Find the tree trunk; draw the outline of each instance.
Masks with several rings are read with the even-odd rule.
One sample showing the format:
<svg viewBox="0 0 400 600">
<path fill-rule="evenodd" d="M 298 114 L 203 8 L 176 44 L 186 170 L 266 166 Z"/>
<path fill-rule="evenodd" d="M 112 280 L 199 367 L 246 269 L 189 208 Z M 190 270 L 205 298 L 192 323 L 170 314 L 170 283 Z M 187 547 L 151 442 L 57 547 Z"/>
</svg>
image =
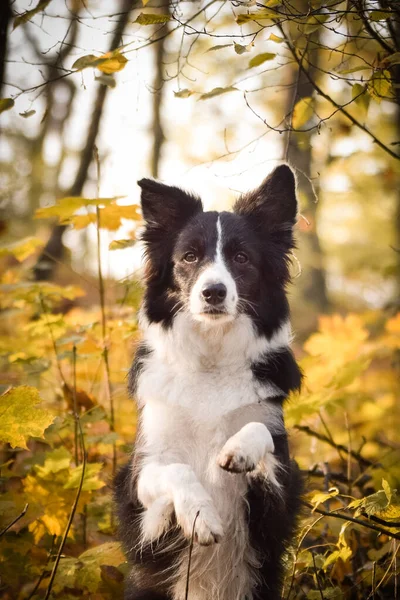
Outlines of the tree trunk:
<svg viewBox="0 0 400 600">
<path fill-rule="evenodd" d="M 302 202 L 301 210 L 305 208 L 311 224 L 308 230 L 301 237 L 301 247 L 307 262 L 305 272 L 296 284 L 300 289 L 301 294 L 308 305 L 312 305 L 317 312 L 326 312 L 329 308 L 329 302 L 327 294 L 325 273 L 323 261 L 323 255 L 317 231 L 318 207 L 310 180 L 312 173 L 312 162 L 311 133 L 305 133 L 288 132 L 287 161 L 297 170 L 298 188 Z M 294 72 L 294 80 L 297 84 L 289 98 L 289 112 L 299 100 L 313 95 L 314 89 L 304 73 Z M 318 57 L 318 50 L 313 42 L 317 41 L 318 32 L 310 35 L 311 48 L 309 52 L 310 61 L 313 65 L 317 65 Z M 316 67 L 309 67 L 312 77 L 315 77 Z M 318 193 L 318 186 L 314 184 L 315 193 Z"/>
<path fill-rule="evenodd" d="M 7 49 L 8 37 L 8 29 L 12 14 L 10 4 L 10 0 L 1 0 L 0 5 L 0 97 L 2 97 L 2 87 L 4 83 L 5 79 L 6 65 Z"/>
<path fill-rule="evenodd" d="M 92 119 L 86 137 L 86 143 L 82 151 L 79 167 L 73 184 L 65 193 L 66 196 L 80 196 L 87 178 L 88 171 L 93 158 L 93 153 L 97 136 L 99 131 L 101 118 L 108 90 L 108 86 L 99 84 L 92 115 Z M 63 235 L 66 229 L 66 225 L 55 225 L 49 239 L 44 248 L 34 268 L 34 277 L 36 281 L 41 280 L 49 280 L 53 278 L 55 267 L 57 263 L 63 259 L 65 251 L 63 243 Z M 128 22 L 130 12 L 137 0 L 124 0 L 121 10 L 121 16 L 114 33 L 110 46 L 110 52 L 119 46 L 125 28 Z"/>
<path fill-rule="evenodd" d="M 163 66 L 165 51 L 165 38 L 158 41 L 155 45 L 155 73 L 153 83 L 153 115 L 151 127 L 153 139 L 152 153 L 151 158 L 151 173 L 154 178 L 159 178 L 159 171 L 162 147 L 165 139 L 162 123 L 162 106 L 163 100 L 164 78 Z M 167 32 L 169 25 L 167 21 L 162 31 Z M 169 5 L 163 10 L 164 14 L 168 14 L 169 10 Z"/>
</svg>

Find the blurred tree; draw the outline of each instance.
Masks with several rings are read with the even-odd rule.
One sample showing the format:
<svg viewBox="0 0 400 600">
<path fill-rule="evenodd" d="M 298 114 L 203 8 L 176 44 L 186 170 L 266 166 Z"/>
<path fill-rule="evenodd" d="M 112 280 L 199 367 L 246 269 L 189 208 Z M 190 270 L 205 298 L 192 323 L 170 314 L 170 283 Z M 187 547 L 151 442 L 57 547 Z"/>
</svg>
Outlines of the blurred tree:
<svg viewBox="0 0 400 600">
<path fill-rule="evenodd" d="M 87 132 L 85 144 L 81 152 L 78 168 L 73 185 L 67 190 L 59 190 L 65 196 L 80 196 L 88 176 L 89 168 L 92 162 L 96 139 L 99 131 L 101 119 L 106 98 L 109 86 L 99 83 L 93 106 L 91 120 Z M 55 225 L 48 241 L 39 257 L 34 269 L 34 275 L 36 280 L 48 280 L 52 278 L 56 264 L 62 260 L 64 256 L 64 246 L 62 240 L 66 225 Z M 125 28 L 129 20 L 130 12 L 137 0 L 123 0 L 119 19 L 112 36 L 109 53 L 120 45 Z M 71 23 L 71 30 L 75 32 L 76 16 L 73 16 Z M 72 48 L 73 40 L 67 47 Z"/>
</svg>

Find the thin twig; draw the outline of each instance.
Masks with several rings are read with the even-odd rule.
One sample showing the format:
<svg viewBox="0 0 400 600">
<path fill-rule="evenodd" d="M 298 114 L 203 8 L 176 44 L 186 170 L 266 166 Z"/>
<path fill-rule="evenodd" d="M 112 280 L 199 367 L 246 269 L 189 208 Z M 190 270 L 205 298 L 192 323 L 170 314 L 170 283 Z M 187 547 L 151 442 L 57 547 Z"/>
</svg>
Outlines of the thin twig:
<svg viewBox="0 0 400 600">
<path fill-rule="evenodd" d="M 73 346 L 73 399 L 74 421 L 74 441 L 75 459 L 75 463 L 77 467 L 79 462 L 78 449 L 78 418 L 79 420 L 78 412 L 77 399 L 76 376 L 76 366 L 77 350 L 75 344 Z"/>
<path fill-rule="evenodd" d="M 358 525 L 362 526 L 375 531 L 381 534 L 384 534 L 395 539 L 400 540 L 400 535 L 382 528 L 381 528 L 366 521 L 362 521 L 356 518 L 350 516 L 335 512 L 331 512 L 315 507 L 307 501 L 302 500 L 302 505 L 306 506 L 316 513 L 329 517 L 335 518 L 354 523 Z"/>
<path fill-rule="evenodd" d="M 295 425 L 294 428 L 307 434 L 308 435 L 326 443 L 332 447 L 345 453 L 350 455 L 361 464 L 366 467 L 375 467 L 376 465 L 370 460 L 364 457 L 354 450 L 349 450 L 345 445 L 335 443 L 332 439 L 311 429 L 310 427 L 306 426 L 299 425 Z"/>
<path fill-rule="evenodd" d="M 100 209 L 98 205 L 96 207 L 96 221 L 97 243 L 97 259 L 99 287 L 99 292 L 101 315 L 101 323 L 103 350 L 102 354 L 105 368 L 106 387 L 110 409 L 110 431 L 115 432 L 115 420 L 114 401 L 112 392 L 110 370 L 108 349 L 106 316 L 105 303 L 105 288 L 101 260 L 101 244 L 100 229 L 101 225 L 100 218 Z M 94 146 L 94 157 L 97 168 L 97 197 L 100 197 L 100 175 L 101 177 L 99 155 L 97 146 Z M 117 459 L 116 458 L 116 444 L 114 440 L 112 447 L 113 448 L 112 465 L 112 475 L 115 476 Z"/>
<path fill-rule="evenodd" d="M 200 511 L 199 510 L 196 514 L 195 518 L 193 523 L 192 532 L 189 549 L 188 561 L 187 572 L 186 582 L 185 595 L 185 600 L 188 600 L 190 575 L 191 561 L 193 548 L 194 538 L 195 525 L 200 513 Z"/>
<path fill-rule="evenodd" d="M 44 600 L 48 600 L 50 596 L 56 574 L 67 537 L 75 515 L 82 489 L 84 480 L 86 465 L 86 453 L 83 432 L 79 421 L 78 421 L 80 433 L 82 453 L 83 458 L 82 465 L 82 472 L 77 492 L 70 514 L 66 528 L 56 556 Z"/>
<path fill-rule="evenodd" d="M 0 532 L 0 538 L 16 523 L 26 514 L 29 505 L 27 502 L 25 506 L 19 515 L 8 525 L 1 531 Z"/>
<path fill-rule="evenodd" d="M 315 560 L 315 556 L 314 552 L 310 553 L 312 554 L 313 563 L 316 579 L 318 588 L 321 598 L 321 600 L 324 600 L 324 597 L 320 582 L 319 578 L 318 571 Z"/>
<path fill-rule="evenodd" d="M 361 130 L 365 132 L 375 143 L 389 155 L 397 160 L 400 160 L 400 155 L 395 153 L 369 130 L 367 126 L 364 125 L 359 121 L 341 105 L 325 92 L 322 89 L 310 75 L 307 69 L 302 64 L 302 63 L 298 57 L 294 46 L 284 31 L 281 23 L 277 22 L 276 24 L 285 40 L 287 46 L 296 62 L 318 94 L 324 98 L 334 106 L 341 112 L 355 125 Z"/>
</svg>

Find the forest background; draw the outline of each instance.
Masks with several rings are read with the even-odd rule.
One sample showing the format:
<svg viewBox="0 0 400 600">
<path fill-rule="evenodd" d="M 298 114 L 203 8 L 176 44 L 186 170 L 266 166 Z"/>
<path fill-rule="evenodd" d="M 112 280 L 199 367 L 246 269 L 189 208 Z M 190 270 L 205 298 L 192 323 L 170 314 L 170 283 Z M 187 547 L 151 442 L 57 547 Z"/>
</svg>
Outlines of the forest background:
<svg viewBox="0 0 400 600">
<path fill-rule="evenodd" d="M 283 597 L 287 599 L 399 598 L 400 482 L 399 398 L 400 338 L 400 6 L 395 0 L 176 1 L 154 0 L 2 0 L 0 6 L 0 165 L 0 442 L 0 597 L 9 600 L 54 598 L 121 599 L 127 565 L 117 539 L 112 506 L 112 479 L 117 466 L 126 462 L 135 436 L 135 408 L 126 391 L 126 375 L 138 336 L 137 311 L 142 293 L 139 193 L 135 180 L 151 175 L 200 193 L 207 208 L 229 209 L 238 193 L 256 187 L 278 162 L 288 160 L 296 170 L 301 211 L 297 228 L 298 248 L 293 256 L 293 283 L 289 290 L 297 356 L 306 376 L 301 394 L 290 398 L 285 409 L 292 451 L 307 479 L 299 534 L 285 559 L 287 567 Z"/>
</svg>

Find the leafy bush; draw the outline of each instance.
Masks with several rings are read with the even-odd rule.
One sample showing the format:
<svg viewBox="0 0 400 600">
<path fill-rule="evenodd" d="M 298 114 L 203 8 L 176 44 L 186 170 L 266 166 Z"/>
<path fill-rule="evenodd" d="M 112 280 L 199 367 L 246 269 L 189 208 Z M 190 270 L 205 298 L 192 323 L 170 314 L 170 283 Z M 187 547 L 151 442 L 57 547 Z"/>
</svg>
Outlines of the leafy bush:
<svg viewBox="0 0 400 600">
<path fill-rule="evenodd" d="M 99 269 L 100 307 L 86 307 L 81 287 L 31 282 L 27 278 L 29 262 L 41 244 L 40 240 L 28 239 L 0 249 L 8 265 L 1 278 L 0 351 L 3 376 L 0 416 L 1 465 L 0 532 L 0 574 L 3 599 L 76 598 L 102 600 L 122 598 L 123 581 L 128 567 L 115 535 L 116 525 L 112 510 L 111 484 L 116 465 L 126 461 L 135 433 L 135 409 L 126 392 L 126 377 L 133 345 L 138 337 L 136 314 L 141 291 L 138 282 L 120 282 L 112 295 L 121 300 L 106 306 L 102 291 L 105 283 Z M 398 382 L 400 343 L 400 313 L 389 318 L 380 313 L 321 316 L 319 328 L 297 352 L 306 376 L 302 393 L 291 398 L 286 406 L 286 421 L 291 432 L 293 452 L 306 476 L 304 507 L 297 538 L 288 553 L 284 598 L 396 598 L 397 552 L 400 538 L 400 497 L 395 490 L 400 480 Z M 138 219 L 136 207 L 119 206 L 116 199 L 94 200 L 76 199 L 72 202 L 60 202 L 54 208 L 40 211 L 39 217 L 50 216 L 78 227 L 109 226 L 114 231 L 122 218 Z M 113 243 L 114 249 L 132 245 L 132 239 Z M 78 213 L 83 206 L 89 211 L 85 214 Z"/>
</svg>

